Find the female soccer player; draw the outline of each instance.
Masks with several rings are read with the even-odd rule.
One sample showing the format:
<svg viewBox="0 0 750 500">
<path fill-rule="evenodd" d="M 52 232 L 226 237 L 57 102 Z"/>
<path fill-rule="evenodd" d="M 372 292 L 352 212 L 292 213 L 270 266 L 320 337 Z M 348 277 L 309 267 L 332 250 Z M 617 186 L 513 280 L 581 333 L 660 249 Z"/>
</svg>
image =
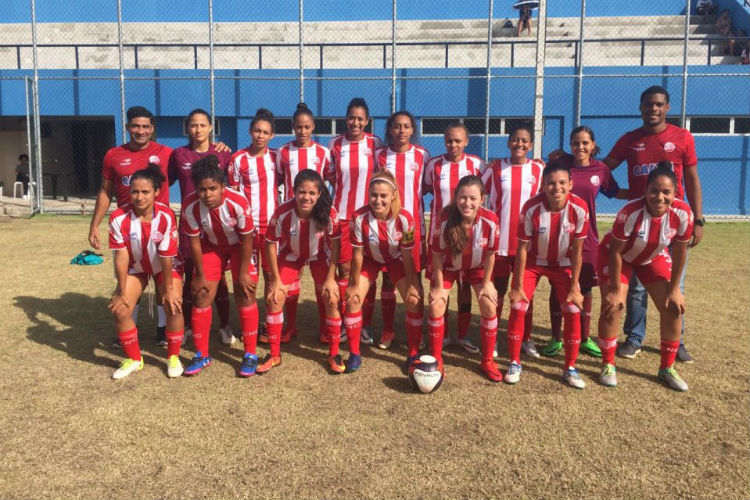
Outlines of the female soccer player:
<svg viewBox="0 0 750 500">
<path fill-rule="evenodd" d="M 377 137 L 365 131 L 370 119 L 368 105 L 363 98 L 355 97 L 348 104 L 346 115 L 347 132 L 332 139 L 328 146 L 331 153 L 331 163 L 325 178 L 332 184 L 334 205 L 339 215 L 342 235 L 338 271 L 338 280 L 343 310 L 346 310 L 343 301 L 351 267 L 352 250 L 349 230 L 351 217 L 356 209 L 366 204 L 368 184 L 374 170 L 374 159 L 376 151 L 383 147 L 382 141 Z M 363 323 L 368 326 L 372 317 L 375 288 L 373 285 L 363 308 Z M 367 329 L 363 328 L 361 332 L 361 343 L 372 344 L 373 340 Z"/>
<path fill-rule="evenodd" d="M 630 277 L 634 272 L 643 284 L 660 313 L 661 361 L 658 378 L 675 390 L 687 392 L 688 386 L 673 367 L 679 346 L 681 318 L 686 308 L 684 298 L 679 288 L 679 281 L 685 264 L 688 244 L 691 240 L 693 225 L 693 214 L 688 204 L 676 198 L 677 178 L 669 162 L 660 162 L 657 168 L 649 173 L 644 197 L 628 202 L 618 213 L 612 229 L 604 238 L 599 246 L 598 269 L 602 302 L 598 327 L 603 367 L 599 380 L 605 386 L 617 386 L 615 355 L 619 322 L 624 310 Z M 671 258 L 666 249 L 671 244 Z"/>
<path fill-rule="evenodd" d="M 281 204 L 272 217 L 266 235 L 266 250 L 271 269 L 271 279 L 266 304 L 266 326 L 269 342 L 270 352 L 258 367 L 258 373 L 264 373 L 281 364 L 280 344 L 283 321 L 283 307 L 290 285 L 298 281 L 302 267 L 308 265 L 316 286 L 316 297 L 319 309 L 324 311 L 322 320 L 329 340 L 329 367 L 335 374 L 346 371 L 339 350 L 341 319 L 338 308 L 339 296 L 336 274 L 341 234 L 338 215 L 332 205 L 331 197 L 320 175 L 312 169 L 304 169 L 296 175 L 293 186 L 294 197 Z"/>
<path fill-rule="evenodd" d="M 596 220 L 596 197 L 600 192 L 610 198 L 616 197 L 622 199 L 627 198 L 627 191 L 620 189 L 606 164 L 594 158 L 600 149 L 596 144 L 593 130 L 586 126 L 579 126 L 570 133 L 571 156 L 564 155 L 561 160 L 571 168 L 572 193 L 585 200 L 589 213 L 589 231 L 583 244 L 580 283 L 583 300 L 583 307 L 581 313 L 581 339 L 580 350 L 594 357 L 601 357 L 601 352 L 597 344 L 590 337 L 590 331 L 592 300 L 592 288 L 597 286 L 596 261 L 599 241 Z M 552 339 L 540 352 L 546 356 L 556 356 L 563 348 L 561 331 L 562 319 L 562 311 L 555 292 L 551 290 L 549 304 L 552 327 Z"/>
<path fill-rule="evenodd" d="M 188 197 L 183 208 L 184 225 L 183 229 L 190 238 L 192 258 L 195 267 L 192 281 L 193 301 L 192 321 L 196 354 L 184 374 L 191 375 L 198 374 L 212 362 L 209 353 L 209 334 L 212 318 L 211 304 L 214 299 L 223 270 L 229 266 L 232 273 L 235 301 L 238 308 L 245 354 L 238 372 L 238 376 L 247 377 L 255 374 L 258 359 L 256 353 L 258 321 L 258 309 L 255 297 L 255 290 L 258 279 L 258 272 L 252 260 L 254 226 L 249 205 L 245 197 L 237 191 L 226 188 L 224 175 L 215 156 L 208 156 L 193 163 L 191 176 L 197 192 Z"/>
<path fill-rule="evenodd" d="M 492 283 L 492 273 L 499 236 L 499 222 L 496 214 L 480 206 L 485 202 L 484 188 L 481 178 L 475 175 L 464 176 L 457 184 L 452 201 L 441 213 L 433 227 L 431 247 L 432 253 L 432 279 L 429 300 L 429 315 L 428 322 L 432 353 L 437 360 L 442 371 L 442 351 L 445 326 L 444 319 L 450 290 L 456 281 L 473 288 L 480 306 L 482 358 L 480 367 L 490 380 L 498 382 L 502 380 L 502 375 L 493 359 L 497 330 L 497 292 Z"/>
<path fill-rule="evenodd" d="M 415 224 L 415 243 L 412 250 L 415 273 L 419 274 L 422 267 L 420 256 L 426 256 L 426 248 L 422 248 L 425 236 L 422 194 L 424 169 L 430 159 L 429 153 L 423 147 L 410 143 L 416 128 L 416 122 L 412 114 L 407 111 L 397 111 L 388 118 L 386 125 L 389 146 L 380 150 L 376 153 L 376 161 L 379 168 L 390 172 L 395 180 L 401 206 L 412 218 Z M 394 280 L 384 278 L 381 294 L 382 313 L 384 326 L 379 345 L 383 349 L 389 349 L 394 339 L 393 322 L 395 311 L 395 293 L 393 289 Z M 421 287 L 421 279 L 417 279 L 418 286 Z"/>
<path fill-rule="evenodd" d="M 189 144 L 185 146 L 174 149 L 170 156 L 168 169 L 170 185 L 177 181 L 180 187 L 181 203 L 184 204 L 188 196 L 196 190 L 191 178 L 191 166 L 198 160 L 209 155 L 216 156 L 222 169 L 226 170 L 231 157 L 230 151 L 222 144 L 212 144 L 211 139 L 212 126 L 209 114 L 205 110 L 198 108 L 190 112 L 187 118 L 188 124 Z M 181 231 L 179 245 L 180 257 L 184 265 L 185 279 L 183 285 L 183 314 L 186 326 L 191 324 L 192 301 L 191 284 L 193 268 L 189 239 L 184 232 Z M 222 273 L 215 301 L 220 323 L 219 331 L 222 341 L 226 345 L 232 345 L 236 340 L 229 325 L 229 294 L 226 281 Z M 191 334 L 188 330 L 186 337 Z"/>
<path fill-rule="evenodd" d="M 130 179 L 130 204 L 115 210 L 109 218 L 109 245 L 113 252 L 117 288 L 109 304 L 114 317 L 120 343 L 127 357 L 112 375 L 112 379 L 121 379 L 142 368 L 144 364 L 139 347 L 137 327 L 132 317 L 133 308 L 139 299 L 148 282 L 152 276 L 165 307 L 166 317 L 166 336 L 168 343 L 168 377 L 178 377 L 184 372 L 179 356 L 184 330 L 181 293 L 182 282 L 181 267 L 177 258 L 177 234 L 175 214 L 169 207 L 155 201 L 165 180 L 159 166 L 150 163 L 147 168 L 136 171 Z"/>
<path fill-rule="evenodd" d="M 277 175 L 280 183 L 284 185 L 284 194 L 282 199 L 288 199 L 294 196 L 293 185 L 296 177 L 299 172 L 306 169 L 312 169 L 322 177 L 330 167 L 331 158 L 329 149 L 312 140 L 312 136 L 315 129 L 314 115 L 304 102 L 299 102 L 293 116 L 292 126 L 296 139 L 279 148 L 276 160 Z M 296 313 L 300 289 L 300 283 L 298 279 L 290 288 L 286 300 L 287 321 L 286 330 L 284 334 L 285 340 L 289 340 L 296 335 Z M 327 330 L 322 322 L 325 315 L 325 310 L 319 302 L 320 333 L 320 339 L 323 344 L 328 342 L 325 334 Z"/>
<path fill-rule="evenodd" d="M 451 202 L 451 197 L 455 192 L 460 179 L 468 175 L 481 176 L 487 166 L 479 157 L 463 152 L 469 141 L 469 135 L 467 127 L 461 122 L 456 121 L 448 125 L 444 132 L 444 138 L 446 149 L 446 153 L 430 160 L 425 169 L 424 180 L 424 191 L 433 194 L 429 242 L 433 241 L 435 228 L 441 213 Z M 458 343 L 468 352 L 474 354 L 479 352 L 479 348 L 474 344 L 468 336 L 468 330 L 471 318 L 471 287 L 469 283 L 459 280 L 458 287 Z M 427 274 L 431 277 L 430 267 L 431 263 L 431 257 L 428 251 Z M 451 337 L 444 337 L 444 344 L 449 343 Z"/>
<path fill-rule="evenodd" d="M 384 268 L 393 281 L 406 305 L 406 325 L 408 352 L 406 370 L 417 357 L 422 330 L 423 314 L 420 305 L 422 301 L 414 259 L 416 226 L 409 212 L 402 209 L 395 177 L 390 172 L 382 170 L 375 173 L 369 183 L 369 203 L 356 211 L 351 222 L 353 257 L 346 300 L 347 308 L 345 323 L 350 349 L 350 355 L 346 363 L 347 372 L 357 371 L 362 362 L 359 346 L 360 333 L 362 326 L 362 304 L 371 283 L 376 280 L 379 272 Z"/>
<path fill-rule="evenodd" d="M 540 188 L 544 162 L 540 159 L 531 160 L 526 157 L 533 148 L 534 137 L 532 127 L 521 125 L 510 132 L 508 143 L 511 157 L 495 160 L 485 171 L 482 177 L 488 197 L 488 208 L 498 216 L 500 223 L 500 241 L 494 268 L 494 284 L 498 292 L 498 317 L 502 316 L 504 297 L 508 289 L 509 278 L 513 269 L 517 248 L 516 236 L 521 209 L 524 203 L 537 194 Z M 533 304 L 529 303 L 526 317 L 522 347 L 523 352 L 529 357 L 538 358 L 539 354 L 530 336 L 533 316 Z"/>
<path fill-rule="evenodd" d="M 569 167 L 560 162 L 552 162 L 543 170 L 542 191 L 525 203 L 520 214 L 517 236 L 518 246 L 514 267 L 512 287 L 510 292 L 511 308 L 508 331 L 508 345 L 510 364 L 504 379 L 506 383 L 515 384 L 520 380 L 521 369 L 520 358 L 521 344 L 524 326 L 524 316 L 541 276 L 546 276 L 554 287 L 559 301 L 563 304 L 565 352 L 564 379 L 570 386 L 581 389 L 586 386 L 575 368 L 580 342 L 580 309 L 583 298 L 580 291 L 579 281 L 583 243 L 588 231 L 588 211 L 585 201 L 570 192 L 572 186 Z"/>
</svg>

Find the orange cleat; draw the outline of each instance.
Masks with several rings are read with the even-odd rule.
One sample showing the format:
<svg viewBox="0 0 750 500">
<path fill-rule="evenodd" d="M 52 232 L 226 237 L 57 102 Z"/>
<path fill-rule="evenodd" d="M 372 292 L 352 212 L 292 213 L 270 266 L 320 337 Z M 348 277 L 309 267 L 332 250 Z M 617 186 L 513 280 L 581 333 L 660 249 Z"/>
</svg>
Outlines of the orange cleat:
<svg viewBox="0 0 750 500">
<path fill-rule="evenodd" d="M 271 356 L 269 353 L 259 364 L 256 369 L 256 374 L 261 374 L 265 373 L 269 371 L 273 368 L 280 365 L 282 361 L 280 356 Z"/>
<path fill-rule="evenodd" d="M 486 360 L 481 362 L 480 367 L 481 371 L 486 375 L 488 379 L 494 382 L 499 382 L 503 380 L 503 376 L 496 363 L 492 360 Z"/>
</svg>

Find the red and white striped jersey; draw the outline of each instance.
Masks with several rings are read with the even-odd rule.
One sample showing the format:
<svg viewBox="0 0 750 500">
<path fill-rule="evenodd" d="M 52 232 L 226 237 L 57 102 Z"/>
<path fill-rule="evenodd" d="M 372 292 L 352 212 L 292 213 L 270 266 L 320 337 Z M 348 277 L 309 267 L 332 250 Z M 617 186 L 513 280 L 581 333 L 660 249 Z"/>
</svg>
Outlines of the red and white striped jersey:
<svg viewBox="0 0 750 500">
<path fill-rule="evenodd" d="M 424 214 L 422 196 L 422 189 L 424 169 L 430 159 L 428 151 L 417 145 L 412 145 L 405 153 L 396 153 L 389 147 L 382 148 L 376 154 L 376 162 L 378 167 L 389 171 L 395 177 L 403 210 L 407 211 L 417 223 L 415 227 L 418 235 L 423 235 Z"/>
<path fill-rule="evenodd" d="M 469 238 L 462 254 L 454 255 L 444 237 L 448 220 L 447 214 L 443 213 L 436 221 L 436 227 L 440 230 L 433 232 L 431 246 L 433 252 L 444 255 L 443 265 L 445 269 L 452 271 L 470 270 L 482 267 L 484 259 L 487 255 L 497 252 L 499 237 L 499 221 L 496 215 L 488 209 L 480 207 L 472 227 L 467 230 Z"/>
<path fill-rule="evenodd" d="M 693 214 L 688 204 L 678 199 L 674 200 L 669 210 L 660 217 L 654 217 L 648 212 L 644 198 L 631 201 L 623 206 L 618 213 L 612 228 L 605 238 L 606 245 L 612 237 L 626 242 L 622 255 L 623 260 L 634 265 L 643 265 L 648 264 L 667 247 L 675 239 L 682 242 L 690 241 L 693 230 Z"/>
<path fill-rule="evenodd" d="M 156 202 L 151 222 L 143 222 L 138 218 L 129 205 L 116 209 L 109 218 L 109 247 L 113 250 L 127 249 L 129 256 L 129 272 L 134 273 L 144 273 L 148 275 L 156 275 L 162 271 L 160 257 L 177 257 L 177 226 L 174 212 L 166 205 Z"/>
<path fill-rule="evenodd" d="M 326 178 L 334 188 L 334 205 L 341 219 L 349 221 L 356 209 L 368 203 L 368 184 L 373 172 L 375 152 L 383 147 L 383 143 L 378 137 L 367 133 L 362 140 L 354 142 L 349 141 L 344 133 L 332 139 L 328 145 L 331 156 L 331 163 L 326 173 Z"/>
<path fill-rule="evenodd" d="M 309 262 L 330 257 L 331 250 L 330 241 L 341 237 L 341 233 L 338 214 L 335 209 L 331 207 L 328 227 L 322 228 L 312 219 L 301 219 L 296 213 L 296 199 L 289 199 L 278 207 L 271 220 L 265 236 L 267 241 L 278 243 L 279 247 L 278 254 L 278 261 Z"/>
<path fill-rule="evenodd" d="M 249 147 L 235 153 L 230 160 L 227 174 L 229 187 L 244 194 L 250 206 L 254 226 L 262 230 L 267 227 L 269 220 L 278 206 L 278 200 L 279 196 L 277 187 L 279 183 L 276 174 L 276 165 L 277 151 L 268 148 L 263 156 L 252 156 Z"/>
<path fill-rule="evenodd" d="M 495 160 L 485 171 L 482 177 L 487 194 L 488 208 L 498 215 L 500 223 L 500 237 L 498 255 L 505 256 L 514 256 L 517 248 L 516 236 L 521 208 L 530 198 L 538 193 L 541 186 L 542 174 L 545 165 L 543 161 L 538 159 L 526 161 L 523 165 L 513 165 L 509 158 Z"/>
<path fill-rule="evenodd" d="M 539 193 L 524 204 L 520 216 L 517 236 L 519 240 L 530 242 L 527 255 L 527 263 L 542 266 L 557 266 L 566 267 L 571 265 L 570 258 L 573 239 L 585 239 L 588 231 L 588 210 L 586 202 L 582 198 L 570 193 L 562 209 L 554 212 L 549 209 L 545 193 Z"/>
<path fill-rule="evenodd" d="M 450 204 L 455 190 L 460 179 L 469 175 L 481 176 L 486 168 L 485 162 L 475 155 L 465 154 L 459 162 L 451 162 L 443 155 L 431 159 L 424 170 L 424 190 L 433 194 L 433 199 L 431 207 L 431 219 L 433 228 L 444 208 Z"/>
<path fill-rule="evenodd" d="M 182 217 L 186 223 L 182 227 L 183 232 L 189 236 L 199 236 L 213 245 L 222 247 L 240 244 L 240 235 L 255 233 L 255 228 L 251 215 L 250 207 L 246 198 L 240 193 L 231 189 L 225 189 L 222 203 L 216 208 L 210 209 L 199 200 L 197 192 L 190 195 L 183 206 L 183 212 Z"/>
<path fill-rule="evenodd" d="M 323 177 L 328 169 L 331 161 L 330 151 L 325 147 L 313 141 L 310 146 L 303 148 L 298 148 L 293 141 L 286 144 L 279 149 L 276 159 L 277 176 L 279 176 L 279 182 L 284 184 L 284 195 L 283 199 L 286 200 L 293 196 L 293 186 L 296 175 L 302 170 L 309 169 L 313 169 Z"/>
<path fill-rule="evenodd" d="M 362 248 L 365 256 L 376 262 L 383 264 L 396 260 L 403 261 L 402 250 L 411 250 L 415 243 L 415 224 L 413 219 L 407 211 L 402 209 L 397 216 L 382 220 L 377 219 L 368 205 L 364 205 L 355 212 L 350 223 L 351 229 L 352 246 Z"/>
</svg>

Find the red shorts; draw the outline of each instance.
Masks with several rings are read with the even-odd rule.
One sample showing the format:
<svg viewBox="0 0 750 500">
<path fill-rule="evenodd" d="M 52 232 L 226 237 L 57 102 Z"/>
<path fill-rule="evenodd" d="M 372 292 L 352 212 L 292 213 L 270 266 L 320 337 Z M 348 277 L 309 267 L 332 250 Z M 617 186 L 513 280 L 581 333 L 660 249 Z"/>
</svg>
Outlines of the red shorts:
<svg viewBox="0 0 750 500">
<path fill-rule="evenodd" d="M 525 270 L 523 277 L 523 290 L 530 302 L 541 277 L 546 276 L 549 280 L 552 287 L 561 306 L 565 306 L 567 294 L 570 288 L 572 272 L 570 267 L 549 267 L 545 266 L 529 265 Z"/>
<path fill-rule="evenodd" d="M 150 275 L 143 273 L 139 273 L 133 272 L 130 269 L 128 274 L 139 278 L 145 288 L 146 284 L 147 285 Z M 183 271 L 181 265 L 178 267 L 172 267 L 172 278 L 178 280 L 183 281 Z M 160 286 L 164 281 L 164 275 L 162 271 L 153 276 L 155 282 Z"/>
<path fill-rule="evenodd" d="M 362 264 L 361 275 L 368 279 L 369 283 L 373 283 L 377 280 L 378 274 L 381 270 L 386 273 L 387 273 L 392 283 L 395 284 L 406 276 L 404 265 L 403 261 L 395 260 L 388 261 L 385 265 L 377 262 L 365 256 Z"/>
<path fill-rule="evenodd" d="M 620 283 L 629 284 L 631 276 L 634 272 L 643 285 L 661 281 L 670 281 L 672 269 L 672 261 L 671 257 L 667 251 L 663 251 L 648 264 L 634 266 L 623 260 L 620 276 Z M 609 282 L 609 247 L 601 242 L 599 249 L 597 267 L 597 273 L 601 277 L 603 282 Z"/>
<path fill-rule="evenodd" d="M 348 263 L 351 262 L 353 253 L 351 242 L 350 225 L 350 220 L 340 219 L 340 226 L 341 233 L 340 244 L 340 252 L 338 262 L 338 264 Z"/>
<path fill-rule="evenodd" d="M 475 285 L 481 283 L 484 277 L 484 268 L 474 268 L 474 269 L 458 271 L 443 270 L 443 289 L 451 289 L 454 282 L 458 281 L 463 284 Z M 430 277 L 431 286 L 435 287 L 434 278 Z"/>
<path fill-rule="evenodd" d="M 207 281 L 219 281 L 221 278 L 228 264 L 231 269 L 233 281 L 236 283 L 239 279 L 241 260 L 241 244 L 223 247 L 215 246 L 202 240 L 203 266 L 204 274 Z M 256 282 L 258 281 L 258 270 L 254 263 L 251 261 L 248 271 L 252 279 Z"/>
<path fill-rule="evenodd" d="M 301 262 L 281 260 L 278 262 L 281 281 L 285 285 L 290 285 L 299 280 L 302 268 L 306 265 L 310 267 L 310 272 L 316 285 L 322 285 L 326 278 L 329 265 L 325 259 L 318 259 L 310 262 Z"/>
<path fill-rule="evenodd" d="M 265 257 L 265 249 L 267 242 L 265 235 L 268 227 L 264 228 L 259 228 L 256 232 L 253 241 L 253 254 L 252 263 L 256 270 L 260 268 L 265 274 L 270 273 L 270 264 Z"/>
<path fill-rule="evenodd" d="M 512 274 L 514 267 L 515 259 L 515 255 L 510 256 L 506 256 L 496 255 L 495 260 L 493 271 L 493 278 L 504 278 L 508 277 Z"/>
</svg>

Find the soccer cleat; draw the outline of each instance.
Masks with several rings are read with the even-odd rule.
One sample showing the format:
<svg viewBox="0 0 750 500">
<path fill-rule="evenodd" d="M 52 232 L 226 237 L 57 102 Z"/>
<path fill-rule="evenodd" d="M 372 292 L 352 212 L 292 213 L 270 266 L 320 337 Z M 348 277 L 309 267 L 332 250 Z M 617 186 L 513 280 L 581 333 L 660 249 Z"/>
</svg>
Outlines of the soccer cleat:
<svg viewBox="0 0 750 500">
<path fill-rule="evenodd" d="M 523 353 L 527 356 L 531 358 L 540 358 L 540 355 L 533 341 L 530 340 L 522 342 L 521 346 Z"/>
<path fill-rule="evenodd" d="M 603 367 L 599 377 L 599 382 L 603 385 L 609 387 L 616 387 L 617 385 L 616 369 L 614 365 L 610 364 L 605 364 Z"/>
<path fill-rule="evenodd" d="M 157 345 L 162 346 L 167 346 L 167 341 L 165 331 L 166 333 L 166 327 L 164 326 L 158 326 L 156 330 L 156 341 Z"/>
<path fill-rule="evenodd" d="M 362 328 L 360 335 L 360 343 L 366 345 L 371 345 L 374 343 L 373 332 L 372 327 L 368 325 L 368 326 Z"/>
<path fill-rule="evenodd" d="M 472 340 L 467 337 L 458 340 L 458 344 L 467 352 L 471 354 L 476 354 L 480 352 L 480 350 Z"/>
<path fill-rule="evenodd" d="M 121 364 L 117 370 L 113 373 L 112 378 L 116 380 L 122 379 L 128 376 L 135 371 L 139 371 L 143 369 L 144 363 L 143 359 L 136 361 L 129 358 L 126 358 Z"/>
<path fill-rule="evenodd" d="M 184 370 L 182 363 L 177 355 L 172 355 L 168 357 L 167 371 L 168 377 L 173 378 L 179 377 L 183 374 Z"/>
<path fill-rule="evenodd" d="M 208 366 L 212 363 L 212 359 L 208 356 L 203 356 L 202 352 L 198 351 L 194 356 L 190 364 L 184 371 L 184 375 L 195 375 L 201 372 L 204 368 Z"/>
<path fill-rule="evenodd" d="M 600 349 L 596 342 L 589 337 L 585 341 L 581 342 L 580 347 L 580 351 L 581 351 L 593 357 L 599 358 L 603 357 Z"/>
<path fill-rule="evenodd" d="M 680 376 L 674 368 L 671 366 L 664 369 L 660 369 L 658 373 L 658 379 L 663 382 L 666 382 L 672 389 L 683 392 L 688 390 L 688 385 Z"/>
<path fill-rule="evenodd" d="M 340 355 L 330 356 L 328 359 L 329 366 L 332 372 L 337 374 L 346 372 L 346 367 Z"/>
<path fill-rule="evenodd" d="M 219 328 L 220 335 L 223 345 L 230 346 L 235 343 L 236 339 L 233 334 L 231 329 L 228 325 L 227 327 Z"/>
<path fill-rule="evenodd" d="M 541 351 L 541 354 L 546 357 L 556 357 L 563 348 L 563 341 L 551 338 L 545 346 Z"/>
<path fill-rule="evenodd" d="M 185 346 L 189 337 L 192 337 L 193 333 L 192 329 L 188 328 L 187 327 L 184 331 L 184 335 L 183 335 L 181 343 L 181 347 Z"/>
<path fill-rule="evenodd" d="M 571 366 L 563 371 L 563 378 L 569 386 L 579 389 L 583 389 L 585 387 L 585 383 L 580 376 L 578 372 L 574 367 Z"/>
<path fill-rule="evenodd" d="M 282 332 L 280 339 L 281 343 L 289 343 L 297 334 L 297 330 L 295 327 L 287 328 Z"/>
<path fill-rule="evenodd" d="M 520 380 L 520 375 L 522 370 L 522 366 L 515 362 L 511 362 L 506 373 L 504 377 L 504 381 L 509 384 L 517 384 Z"/>
<path fill-rule="evenodd" d="M 356 371 L 360 368 L 362 363 L 362 359 L 360 355 L 351 354 L 346 362 L 346 372 L 351 373 Z"/>
<path fill-rule="evenodd" d="M 243 359 L 242 363 L 238 371 L 238 376 L 245 377 L 249 377 L 255 375 L 258 364 L 258 355 L 250 353 L 245 353 Z"/>
<path fill-rule="evenodd" d="M 625 341 L 617 347 L 616 351 L 616 355 L 619 357 L 629 359 L 634 359 L 637 354 L 641 352 L 641 348 L 632 343 L 628 341 Z"/>
<path fill-rule="evenodd" d="M 481 371 L 486 375 L 488 379 L 494 382 L 499 382 L 503 380 L 503 375 L 499 369 L 498 365 L 492 360 L 486 360 L 481 362 L 480 367 Z"/>
<path fill-rule="evenodd" d="M 265 373 L 269 371 L 273 368 L 280 365 L 282 361 L 281 356 L 273 356 L 269 354 L 259 363 L 256 369 L 256 373 L 261 374 Z"/>
<path fill-rule="evenodd" d="M 381 349 L 389 349 L 393 343 L 395 338 L 395 333 L 390 331 L 383 331 L 381 334 L 381 338 L 378 347 Z"/>
<path fill-rule="evenodd" d="M 680 344 L 678 349 L 676 358 L 679 362 L 687 364 L 693 363 L 693 358 L 687 350 L 684 344 Z"/>
</svg>

